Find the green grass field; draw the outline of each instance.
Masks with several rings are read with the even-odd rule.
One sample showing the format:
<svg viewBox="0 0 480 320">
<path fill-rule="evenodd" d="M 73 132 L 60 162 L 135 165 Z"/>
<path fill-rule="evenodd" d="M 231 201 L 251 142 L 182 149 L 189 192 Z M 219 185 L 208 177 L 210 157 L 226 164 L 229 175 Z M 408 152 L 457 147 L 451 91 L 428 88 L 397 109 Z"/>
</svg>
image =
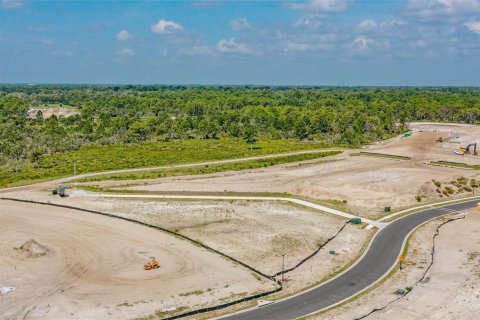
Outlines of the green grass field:
<svg viewBox="0 0 480 320">
<path fill-rule="evenodd" d="M 205 174 L 228 171 L 235 171 L 273 166 L 274 165 L 302 161 L 311 160 L 336 155 L 341 153 L 341 151 L 324 151 L 320 152 L 294 155 L 265 159 L 252 160 L 233 163 L 204 165 L 192 167 L 175 168 L 163 169 L 139 172 L 109 174 L 91 177 L 77 180 L 79 182 L 87 182 L 109 180 L 127 180 L 150 179 L 172 176 Z"/>
<path fill-rule="evenodd" d="M 332 146 L 321 143 L 290 140 L 261 140 L 251 148 L 241 139 L 223 138 L 216 140 L 189 140 L 118 145 L 110 146 L 85 146 L 79 149 L 41 157 L 37 163 L 16 170 L 8 167 L 0 168 L 0 187 L 18 186 L 72 175 L 75 162 L 78 174 L 121 169 L 159 166 L 190 163 L 239 158 L 304 150 L 327 148 Z M 293 158 L 289 161 L 298 161 Z"/>
</svg>

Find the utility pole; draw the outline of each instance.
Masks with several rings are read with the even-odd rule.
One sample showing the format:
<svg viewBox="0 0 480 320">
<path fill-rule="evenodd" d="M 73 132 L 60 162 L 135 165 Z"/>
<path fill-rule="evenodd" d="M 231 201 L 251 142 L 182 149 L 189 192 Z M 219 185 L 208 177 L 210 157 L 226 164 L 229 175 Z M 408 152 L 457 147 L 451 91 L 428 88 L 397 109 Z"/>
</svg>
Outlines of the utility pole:
<svg viewBox="0 0 480 320">
<path fill-rule="evenodd" d="M 285 254 L 282 254 L 282 284 L 284 281 L 284 266 L 285 258 Z"/>
</svg>

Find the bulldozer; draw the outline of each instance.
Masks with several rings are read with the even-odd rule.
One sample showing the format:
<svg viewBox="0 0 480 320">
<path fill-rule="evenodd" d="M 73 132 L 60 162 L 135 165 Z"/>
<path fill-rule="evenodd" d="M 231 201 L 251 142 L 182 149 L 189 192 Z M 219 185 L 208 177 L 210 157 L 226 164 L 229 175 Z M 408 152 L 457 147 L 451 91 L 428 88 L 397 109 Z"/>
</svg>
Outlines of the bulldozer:
<svg viewBox="0 0 480 320">
<path fill-rule="evenodd" d="M 478 155 L 477 148 L 477 143 L 471 143 L 465 147 L 461 147 L 459 150 L 465 154 L 469 154 Z M 469 149 L 472 147 L 473 147 L 473 150 Z"/>
<path fill-rule="evenodd" d="M 151 260 L 147 262 L 148 263 L 144 265 L 144 270 L 149 270 L 156 269 L 160 267 L 160 263 L 156 260 L 155 261 L 155 257 L 151 256 L 153 257 L 150 257 Z"/>
</svg>

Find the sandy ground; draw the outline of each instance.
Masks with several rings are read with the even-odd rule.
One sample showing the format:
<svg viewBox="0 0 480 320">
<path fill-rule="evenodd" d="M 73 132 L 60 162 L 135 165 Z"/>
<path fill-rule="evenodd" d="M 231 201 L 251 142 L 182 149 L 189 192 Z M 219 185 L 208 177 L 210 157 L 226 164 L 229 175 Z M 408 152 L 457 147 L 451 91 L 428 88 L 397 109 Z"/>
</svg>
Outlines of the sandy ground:
<svg viewBox="0 0 480 320">
<path fill-rule="evenodd" d="M 440 234 L 436 239 L 434 262 L 424 281 L 415 286 L 411 293 L 381 311 L 372 314 L 364 319 L 371 320 L 380 320 L 384 319 L 399 320 L 407 319 L 412 320 L 455 320 L 468 320 L 479 319 L 480 313 L 480 211 L 472 210 L 465 220 L 459 220 L 443 226 L 440 230 Z M 413 236 L 404 269 L 393 276 L 383 284 L 353 302 L 313 318 L 319 320 L 352 320 L 367 314 L 374 308 L 380 308 L 398 297 L 394 292 L 399 288 L 405 288 L 411 286 L 421 278 L 431 260 L 432 239 L 436 228 L 443 220 L 437 220 L 420 228 Z"/>
<path fill-rule="evenodd" d="M 159 231 L 125 221 L 72 210 L 6 201 L 0 201 L 0 285 L 17 289 L 0 297 L 0 319 L 128 319 L 138 316 L 145 316 L 166 308 L 200 305 L 229 300 L 247 293 L 275 288 L 274 283 L 257 280 L 251 272 L 213 253 L 202 250 L 188 242 L 173 237 Z M 45 248 L 45 255 L 32 255 L 17 248 L 32 238 Z M 143 264 L 153 255 L 161 262 L 161 268 L 150 271 L 143 270 Z"/>
<path fill-rule="evenodd" d="M 389 206 L 394 210 L 417 205 L 416 195 L 421 195 L 424 202 L 441 200 L 431 180 L 448 181 L 461 176 L 480 178 L 480 174 L 472 170 L 438 167 L 425 164 L 431 161 L 440 160 L 480 164 L 480 158 L 471 155 L 461 156 L 456 155 L 452 152 L 469 142 L 480 141 L 480 127 L 468 125 L 417 124 L 412 124 L 413 134 L 410 138 L 398 137 L 366 148 L 365 151 L 407 156 L 413 159 L 405 161 L 361 156 L 349 156 L 357 151 L 347 151 L 340 155 L 329 158 L 336 161 L 305 164 L 301 165 L 295 164 L 281 165 L 269 168 L 237 172 L 230 172 L 208 175 L 176 177 L 139 181 L 126 181 L 119 184 L 137 183 L 137 185 L 128 188 L 135 190 L 193 192 L 197 191 L 208 192 L 286 192 L 300 196 L 306 196 L 321 200 L 346 200 L 348 209 L 360 215 L 373 218 L 381 216 L 384 207 Z M 435 143 L 438 137 L 444 137 L 447 141 L 443 143 Z M 120 182 L 107 182 L 102 185 L 112 186 Z M 467 196 L 467 194 L 459 194 L 451 197 Z"/>
<path fill-rule="evenodd" d="M 101 211 L 157 225 L 190 237 L 242 261 L 269 275 L 274 274 L 282 270 L 282 254 L 285 254 L 285 268 L 291 267 L 314 251 L 318 246 L 337 233 L 347 220 L 298 206 L 275 202 L 259 201 L 168 201 L 129 199 L 113 199 L 93 197 L 74 197 L 68 198 L 48 197 L 48 201 Z M 373 230 L 365 230 L 360 226 L 348 225 L 337 238 L 321 250 L 319 254 L 296 270 L 286 275 L 285 289 L 280 295 L 289 294 L 316 283 L 355 260 L 372 235 Z M 34 200 L 46 200 L 44 195 L 30 193 L 22 196 Z M 329 250 L 336 250 L 336 255 L 328 254 Z"/>
<path fill-rule="evenodd" d="M 71 211 L 0 201 L 0 207 L 0 286 L 15 286 L 17 290 L 0 297 L 0 310 L 7 310 L 5 318 L 37 317 L 47 319 L 126 319 L 171 307 L 211 305 L 243 294 L 272 288 L 274 284 L 259 281 L 248 271 L 216 255 L 158 231 L 123 221 Z M 480 157 L 454 155 L 452 151 L 467 143 L 480 140 L 480 127 L 463 125 L 412 124 L 413 134 L 411 138 L 399 137 L 367 147 L 366 151 L 408 156 L 413 159 L 405 161 L 351 155 L 359 150 L 347 151 L 326 161 L 312 161 L 245 171 L 139 181 L 130 189 L 155 191 L 252 192 L 285 192 L 327 201 L 334 199 L 348 201 L 345 208 L 366 217 L 381 217 L 384 205 L 395 210 L 418 204 L 414 196 L 422 194 L 422 203 L 440 200 L 431 179 L 444 183 L 462 176 L 480 178 L 476 171 L 429 166 L 428 161 L 441 160 L 480 164 Z M 60 198 L 47 196 L 49 182 L 12 191 L 2 191 L 3 195 L 57 202 L 104 211 L 134 218 L 176 230 L 247 262 L 269 274 L 281 270 L 281 254 L 286 253 L 286 267 L 293 265 L 339 229 L 344 221 L 299 207 L 267 202 L 174 201 L 102 200 L 89 197 Z M 286 277 L 285 291 L 281 295 L 296 292 L 321 280 L 356 258 L 372 232 L 350 225 L 341 234 L 314 258 Z M 351 309 L 326 314 L 327 319 L 342 319 L 344 313 L 350 319 L 367 312 L 375 305 L 389 301 L 398 286 L 407 286 L 420 276 L 427 264 L 430 240 L 435 226 L 435 222 L 423 228 L 413 239 L 411 259 L 403 273 L 398 273 L 388 282 L 368 295 L 354 302 Z M 474 256 L 478 250 L 478 217 L 473 223 L 462 227 L 462 233 L 451 232 L 452 244 L 448 253 L 459 260 L 458 247 L 463 246 L 463 256 Z M 475 257 L 461 269 L 452 262 L 457 278 L 444 268 L 438 275 L 445 274 L 435 290 L 449 290 L 468 283 L 468 270 L 475 270 Z M 14 249 L 32 238 L 49 250 L 46 255 L 32 258 Z M 150 255 L 156 255 L 163 267 L 148 273 L 141 268 Z M 416 298 L 426 305 L 440 308 L 429 292 Z M 464 300 L 447 299 L 433 296 L 453 310 Z M 457 289 L 459 299 L 464 299 L 467 312 L 472 300 Z M 403 300 L 411 299 L 429 283 L 424 283 Z M 101 183 L 108 186 L 132 183 L 131 181 Z M 465 292 L 478 292 L 478 282 Z M 448 198 L 468 196 L 464 193 L 456 193 Z M 434 143 L 441 136 L 447 139 L 445 143 Z M 330 249 L 335 250 L 337 255 L 327 254 Z M 477 250 L 465 248 L 474 244 Z"/>
<path fill-rule="evenodd" d="M 68 117 L 79 114 L 81 113 L 76 108 L 70 107 L 63 107 L 57 106 L 59 107 L 47 107 L 32 109 L 28 110 L 27 115 L 28 117 L 33 119 L 36 118 L 38 112 L 41 111 L 42 113 L 43 119 L 47 119 L 53 116 L 54 115 L 58 117 L 61 116 Z"/>
</svg>

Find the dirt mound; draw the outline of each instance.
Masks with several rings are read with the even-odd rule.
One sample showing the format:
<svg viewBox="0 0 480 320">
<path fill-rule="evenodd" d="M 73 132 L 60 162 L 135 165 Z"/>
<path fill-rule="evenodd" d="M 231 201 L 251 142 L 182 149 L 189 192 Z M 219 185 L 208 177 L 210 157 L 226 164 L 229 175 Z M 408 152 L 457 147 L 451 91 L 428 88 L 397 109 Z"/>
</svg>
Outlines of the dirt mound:
<svg viewBox="0 0 480 320">
<path fill-rule="evenodd" d="M 16 249 L 23 253 L 26 257 L 30 258 L 34 258 L 43 256 L 47 255 L 50 251 L 48 248 L 40 244 L 34 240 L 30 239 L 21 246 L 17 248 Z"/>
</svg>

